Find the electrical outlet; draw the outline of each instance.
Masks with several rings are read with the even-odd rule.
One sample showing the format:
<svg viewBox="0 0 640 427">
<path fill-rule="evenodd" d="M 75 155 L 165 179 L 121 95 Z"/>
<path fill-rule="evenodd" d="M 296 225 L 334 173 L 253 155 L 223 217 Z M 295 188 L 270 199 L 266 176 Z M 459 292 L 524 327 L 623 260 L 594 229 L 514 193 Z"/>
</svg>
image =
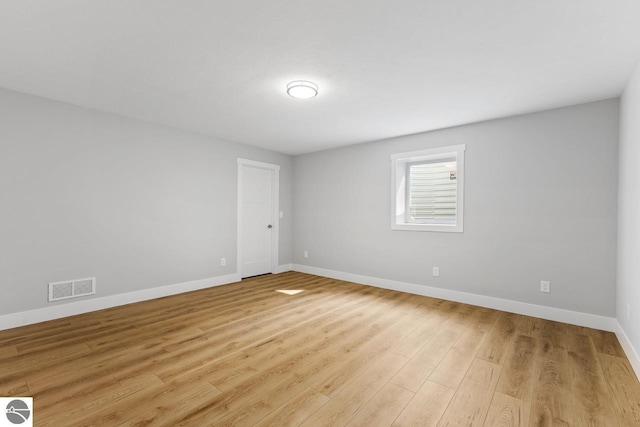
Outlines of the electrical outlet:
<svg viewBox="0 0 640 427">
<path fill-rule="evenodd" d="M 630 304 L 626 304 L 626 318 L 629 322 L 631 315 L 631 309 Z"/>
<path fill-rule="evenodd" d="M 433 269 L 432 273 L 434 277 L 439 277 L 439 267 L 433 267 Z"/>
<path fill-rule="evenodd" d="M 220 260 L 220 266 L 224 266 L 222 267 L 226 266 L 226 258 L 222 257 Z"/>
<path fill-rule="evenodd" d="M 279 213 L 279 217 L 281 220 L 284 216 L 284 213 L 285 212 L 281 211 Z"/>
<path fill-rule="evenodd" d="M 304 258 L 308 258 L 309 256 L 308 250 L 307 252 L 305 249 L 304 254 Z"/>
<path fill-rule="evenodd" d="M 550 282 L 548 281 L 541 281 L 540 284 L 540 291 L 544 293 L 550 293 Z"/>
</svg>

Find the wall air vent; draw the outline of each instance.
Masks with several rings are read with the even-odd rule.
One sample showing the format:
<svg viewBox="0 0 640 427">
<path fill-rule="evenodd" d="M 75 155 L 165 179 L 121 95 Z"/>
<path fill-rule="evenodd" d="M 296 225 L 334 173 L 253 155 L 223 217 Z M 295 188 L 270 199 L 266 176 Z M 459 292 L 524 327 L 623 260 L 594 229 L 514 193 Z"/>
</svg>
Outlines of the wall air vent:
<svg viewBox="0 0 640 427">
<path fill-rule="evenodd" d="M 96 278 L 87 278 L 85 279 L 81 279 L 61 282 L 49 283 L 49 302 L 61 300 L 95 294 Z"/>
</svg>

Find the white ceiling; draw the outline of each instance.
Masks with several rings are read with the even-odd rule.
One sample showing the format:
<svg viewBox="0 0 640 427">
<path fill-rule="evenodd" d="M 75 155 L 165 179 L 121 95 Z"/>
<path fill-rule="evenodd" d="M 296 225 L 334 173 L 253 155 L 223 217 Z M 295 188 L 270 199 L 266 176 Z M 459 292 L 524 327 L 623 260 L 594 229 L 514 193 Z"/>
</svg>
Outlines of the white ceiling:
<svg viewBox="0 0 640 427">
<path fill-rule="evenodd" d="M 296 154 L 522 113 L 619 96 L 640 56 L 640 0 L 621 0 L 195 0 L 0 0 L 0 87 L 36 95 L 286 153 Z M 284 86 L 293 79 L 308 79 L 320 85 L 319 97 L 305 101 L 287 97 Z"/>
</svg>

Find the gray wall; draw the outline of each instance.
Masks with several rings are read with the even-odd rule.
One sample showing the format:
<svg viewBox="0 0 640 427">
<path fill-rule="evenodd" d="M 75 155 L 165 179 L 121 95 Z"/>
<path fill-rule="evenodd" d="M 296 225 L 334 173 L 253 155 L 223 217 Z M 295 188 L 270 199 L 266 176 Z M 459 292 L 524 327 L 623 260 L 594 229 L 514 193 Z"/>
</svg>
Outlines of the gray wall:
<svg viewBox="0 0 640 427">
<path fill-rule="evenodd" d="M 0 315 L 47 306 L 47 282 L 94 276 L 98 277 L 98 297 L 235 273 L 236 259 L 236 157 L 281 164 L 281 195 L 280 264 L 294 263 L 610 316 L 615 314 L 618 102 L 612 100 L 409 136 L 294 157 L 278 154 L 8 91 L 0 90 L 0 288 L 6 297 L 0 298 Z M 393 153 L 466 143 L 465 233 L 440 233 L 389 230 L 390 169 L 389 155 Z M 632 166 L 640 154 L 630 141 L 638 139 L 637 115 L 640 95 L 637 82 L 625 92 L 621 162 L 621 231 L 636 231 L 630 218 L 638 218 L 638 175 Z M 634 286 L 640 273 L 634 262 L 640 236 L 621 240 L 619 306 L 629 299 L 637 310 L 640 299 Z M 638 348 L 640 330 L 618 316 Z M 539 293 L 539 280 L 551 280 L 552 294 Z M 440 266 L 440 278 L 431 277 L 431 267 Z M 219 257 L 227 257 L 227 267 L 219 267 Z M 311 258 L 303 259 L 302 251 L 309 250 Z"/>
<path fill-rule="evenodd" d="M 619 158 L 620 167 L 619 180 L 618 276 L 617 291 L 617 318 L 636 351 L 640 351 L 640 170 L 640 64 L 625 90 L 621 99 L 620 143 Z M 630 309 L 630 318 L 627 318 L 627 304 Z"/>
<path fill-rule="evenodd" d="M 292 157 L 231 143 L 12 92 L 0 90 L 0 290 L 0 315 L 47 306 L 47 282 L 97 276 L 98 297 L 236 273 L 237 156 L 281 165 L 280 209 L 286 213 L 280 228 L 280 264 L 291 263 L 292 221 Z M 220 267 L 220 257 L 227 257 L 227 267 Z"/>
<path fill-rule="evenodd" d="M 327 269 L 443 288 L 607 316 L 615 316 L 618 99 L 497 120 L 294 157 L 294 262 Z M 390 231 L 390 157 L 393 153 L 466 143 L 464 233 Z M 551 280 L 551 294 L 539 293 L 540 280 Z M 432 266 L 440 267 L 440 278 L 431 277 Z M 303 250 L 309 250 L 309 259 L 303 258 Z"/>
</svg>

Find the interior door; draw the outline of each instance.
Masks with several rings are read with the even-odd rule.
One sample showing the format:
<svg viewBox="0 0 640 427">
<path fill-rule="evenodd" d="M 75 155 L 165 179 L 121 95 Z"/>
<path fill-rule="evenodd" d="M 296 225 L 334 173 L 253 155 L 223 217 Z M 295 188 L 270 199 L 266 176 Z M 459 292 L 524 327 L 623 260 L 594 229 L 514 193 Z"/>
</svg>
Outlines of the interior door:
<svg viewBox="0 0 640 427">
<path fill-rule="evenodd" d="M 273 208 L 274 170 L 246 165 L 241 165 L 240 218 L 241 272 L 243 278 L 272 272 L 272 258 L 274 225 Z"/>
</svg>

